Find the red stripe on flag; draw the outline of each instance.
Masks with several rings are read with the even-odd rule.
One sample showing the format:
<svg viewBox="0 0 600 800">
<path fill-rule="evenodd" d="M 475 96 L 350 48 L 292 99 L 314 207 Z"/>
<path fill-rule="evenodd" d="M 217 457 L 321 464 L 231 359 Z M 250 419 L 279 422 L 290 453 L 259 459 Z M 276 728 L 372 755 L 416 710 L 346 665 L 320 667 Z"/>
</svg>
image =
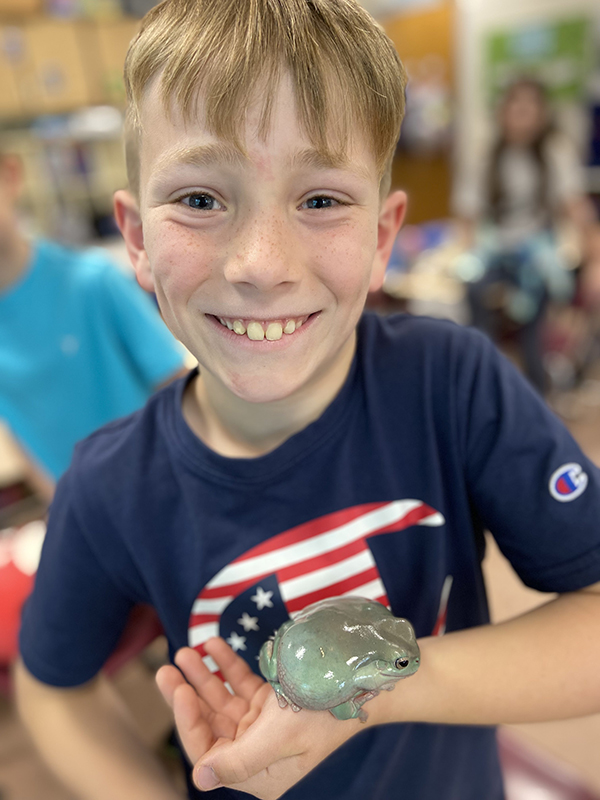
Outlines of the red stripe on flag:
<svg viewBox="0 0 600 800">
<path fill-rule="evenodd" d="M 416 525 L 424 519 L 438 512 L 424 504 L 412 510 L 400 519 L 384 527 L 379 528 L 374 532 L 366 537 L 368 539 L 372 535 L 378 535 L 385 533 L 399 531 L 411 526 Z"/>
<path fill-rule="evenodd" d="M 363 572 L 345 579 L 341 582 L 330 584 L 324 587 L 291 600 L 286 600 L 286 606 L 289 612 L 293 613 L 301 610 L 305 607 L 319 600 L 344 594 L 378 578 L 379 574 L 376 567 L 373 567 Z"/>
<path fill-rule="evenodd" d="M 304 523 L 257 546 L 238 558 L 233 563 L 238 563 L 257 556 L 269 553 L 275 550 L 295 544 L 325 533 L 329 533 L 333 530 L 355 520 L 359 517 L 390 504 L 386 502 L 370 503 L 341 510 Z"/>
<path fill-rule="evenodd" d="M 336 564 L 362 552 L 364 552 L 368 549 L 364 539 L 359 539 L 355 541 L 331 551 L 325 552 L 303 561 L 277 570 L 278 579 L 280 583 L 314 571 L 329 566 Z"/>
<path fill-rule="evenodd" d="M 235 597 L 242 593 L 259 581 L 273 574 L 272 570 L 266 572 L 258 573 L 245 580 L 235 583 L 213 587 L 209 585 L 203 588 L 197 599 L 219 599 L 230 596 Z"/>
<path fill-rule="evenodd" d="M 220 614 L 201 614 L 191 614 L 188 628 L 189 627 L 215 622 L 218 622 L 220 619 Z"/>
<path fill-rule="evenodd" d="M 344 559 L 344 553 L 355 554 L 365 547 L 365 543 L 372 536 L 388 532 L 398 531 L 416 524 L 437 512 L 428 506 L 423 504 L 409 512 L 402 518 L 348 544 L 277 571 L 278 579 L 282 581 Z M 317 527 L 311 523 L 302 525 L 252 549 L 243 556 L 235 560 L 232 564 L 240 564 L 249 559 L 274 552 L 293 543 L 303 541 L 319 534 L 331 532 L 331 519 L 337 517 L 338 526 L 357 518 L 369 512 L 387 505 L 387 502 L 354 507 L 350 509 L 353 513 L 349 515 L 347 509 L 317 520 L 319 530 L 304 538 L 298 532 Z M 272 574 L 274 571 L 264 571 L 253 575 L 246 580 L 212 588 L 209 583 L 200 593 L 199 598 L 219 598 L 227 596 L 237 596 L 257 582 Z M 288 541 L 293 533 L 295 541 Z M 327 525 L 323 524 L 323 520 L 327 520 Z"/>
</svg>

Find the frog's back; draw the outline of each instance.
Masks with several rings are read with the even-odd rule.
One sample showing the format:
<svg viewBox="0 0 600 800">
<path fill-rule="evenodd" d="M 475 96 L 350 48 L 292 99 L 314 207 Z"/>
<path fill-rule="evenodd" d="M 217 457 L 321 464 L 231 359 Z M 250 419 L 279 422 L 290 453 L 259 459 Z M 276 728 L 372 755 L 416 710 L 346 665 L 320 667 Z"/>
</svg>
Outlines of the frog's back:
<svg viewBox="0 0 600 800">
<path fill-rule="evenodd" d="M 306 608 L 296 617 L 293 624 L 287 628 L 280 639 L 277 657 L 280 682 L 287 695 L 297 704 L 304 707 L 309 703 L 311 708 L 330 708 L 333 698 L 337 704 L 348 701 L 356 692 L 354 664 L 369 657 L 369 651 L 375 652 L 382 639 L 373 631 L 386 618 L 394 620 L 393 614 L 377 602 L 354 597 L 342 597 L 322 601 Z M 357 653 L 357 631 L 360 631 L 361 654 Z"/>
</svg>

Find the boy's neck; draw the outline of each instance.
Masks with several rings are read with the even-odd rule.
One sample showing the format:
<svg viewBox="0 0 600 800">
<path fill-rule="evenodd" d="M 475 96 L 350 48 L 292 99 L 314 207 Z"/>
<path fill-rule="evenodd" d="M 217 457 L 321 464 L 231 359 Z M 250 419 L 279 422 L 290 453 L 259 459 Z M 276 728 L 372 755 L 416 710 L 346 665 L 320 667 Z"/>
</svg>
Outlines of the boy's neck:
<svg viewBox="0 0 600 800">
<path fill-rule="evenodd" d="M 355 350 L 355 334 L 348 346 L 332 366 L 328 373 L 290 398 L 265 404 L 247 402 L 237 397 L 206 372 L 190 383 L 183 399 L 183 415 L 192 431 L 210 448 L 221 455 L 233 458 L 255 458 L 270 452 L 320 417 L 342 388 L 350 369 Z"/>
<path fill-rule="evenodd" d="M 27 268 L 30 259 L 31 249 L 30 243 L 22 235 L 16 235 L 8 242 L 0 244 L 0 292 L 9 288 L 21 278 Z"/>
</svg>

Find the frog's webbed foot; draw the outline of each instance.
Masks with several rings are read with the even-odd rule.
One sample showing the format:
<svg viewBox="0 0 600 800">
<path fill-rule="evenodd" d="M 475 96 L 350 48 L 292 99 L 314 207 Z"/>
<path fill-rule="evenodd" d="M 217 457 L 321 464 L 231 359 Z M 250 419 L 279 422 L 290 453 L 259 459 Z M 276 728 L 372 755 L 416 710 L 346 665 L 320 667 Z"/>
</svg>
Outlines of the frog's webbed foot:
<svg viewBox="0 0 600 800">
<path fill-rule="evenodd" d="M 281 689 L 280 684 L 272 684 L 276 694 L 278 704 L 281 708 L 285 708 L 289 705 L 294 712 L 297 712 L 301 710 L 301 707 L 296 704 L 292 701 L 287 698 Z"/>
</svg>

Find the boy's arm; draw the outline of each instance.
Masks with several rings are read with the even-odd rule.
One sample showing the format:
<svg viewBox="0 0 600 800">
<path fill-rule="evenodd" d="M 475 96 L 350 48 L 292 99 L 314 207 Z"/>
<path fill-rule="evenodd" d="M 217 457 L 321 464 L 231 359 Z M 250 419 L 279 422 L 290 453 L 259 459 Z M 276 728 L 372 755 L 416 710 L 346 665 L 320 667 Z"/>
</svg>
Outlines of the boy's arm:
<svg viewBox="0 0 600 800">
<path fill-rule="evenodd" d="M 19 712 L 34 741 L 46 762 L 71 791 L 84 800 L 182 800 L 182 795 L 178 792 L 158 761 L 142 742 L 125 707 L 108 681 L 100 676 L 80 687 L 63 689 L 40 683 L 20 661 L 15 668 L 16 695 Z"/>
<path fill-rule="evenodd" d="M 495 724 L 546 720 L 580 716 L 600 711 L 600 583 L 576 592 L 565 594 L 526 614 L 498 625 L 488 625 L 420 640 L 422 655 L 420 670 L 407 680 L 399 682 L 393 692 L 381 694 L 364 705 L 369 717 L 367 725 L 412 721 L 457 724 Z M 326 712 L 301 712 L 297 714 L 279 708 L 272 691 L 256 718 L 243 734 L 233 741 L 219 743 L 198 759 L 193 776 L 207 789 L 214 782 L 244 790 L 262 798 L 277 798 L 344 741 L 364 727 L 355 720 L 340 722 Z M 186 733 L 179 724 L 180 735 L 185 744 Z"/>
</svg>

